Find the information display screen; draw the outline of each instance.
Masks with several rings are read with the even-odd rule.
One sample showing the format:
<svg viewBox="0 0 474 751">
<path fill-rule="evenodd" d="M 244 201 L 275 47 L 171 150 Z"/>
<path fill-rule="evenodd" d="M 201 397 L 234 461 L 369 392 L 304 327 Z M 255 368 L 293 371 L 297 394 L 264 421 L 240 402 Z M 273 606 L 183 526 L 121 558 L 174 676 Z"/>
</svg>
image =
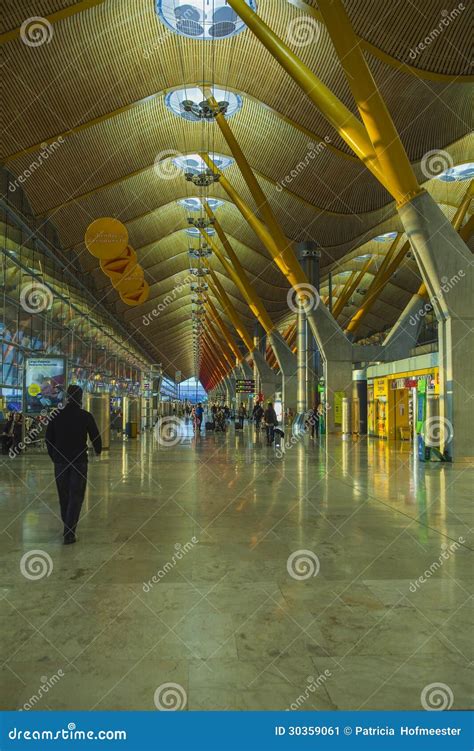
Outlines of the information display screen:
<svg viewBox="0 0 474 751">
<path fill-rule="evenodd" d="M 30 414 L 40 413 L 44 409 L 51 409 L 58 406 L 64 399 L 65 377 L 65 358 L 59 357 L 34 357 L 26 359 L 25 368 L 25 402 L 26 412 Z"/>
<path fill-rule="evenodd" d="M 236 393 L 244 393 L 251 394 L 255 393 L 255 380 L 251 379 L 236 379 Z"/>
</svg>

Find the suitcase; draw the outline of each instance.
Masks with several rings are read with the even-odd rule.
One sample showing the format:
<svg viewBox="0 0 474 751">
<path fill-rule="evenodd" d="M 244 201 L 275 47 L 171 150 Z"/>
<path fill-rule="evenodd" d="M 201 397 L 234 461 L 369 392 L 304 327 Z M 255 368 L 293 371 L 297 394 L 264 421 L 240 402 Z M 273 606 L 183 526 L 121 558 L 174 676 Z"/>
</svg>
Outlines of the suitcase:
<svg viewBox="0 0 474 751">
<path fill-rule="evenodd" d="M 215 423 L 213 422 L 206 422 L 205 425 L 205 429 L 211 431 L 215 429 Z"/>
</svg>

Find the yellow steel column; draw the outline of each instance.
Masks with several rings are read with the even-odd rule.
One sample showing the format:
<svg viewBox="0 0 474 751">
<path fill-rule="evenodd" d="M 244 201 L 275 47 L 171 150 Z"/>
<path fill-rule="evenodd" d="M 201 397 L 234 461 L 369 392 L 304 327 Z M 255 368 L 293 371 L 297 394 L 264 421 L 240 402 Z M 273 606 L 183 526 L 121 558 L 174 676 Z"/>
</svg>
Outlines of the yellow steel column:
<svg viewBox="0 0 474 751">
<path fill-rule="evenodd" d="M 252 312 L 269 334 L 274 326 L 263 308 L 263 317 L 262 317 L 256 293 L 252 296 L 252 287 L 249 294 L 249 284 L 243 268 L 241 267 L 241 273 L 234 269 L 224 256 L 221 251 L 216 242 L 206 233 L 204 229 L 200 229 L 201 234 L 206 238 L 227 274 L 236 285 L 249 306 Z"/>
<path fill-rule="evenodd" d="M 351 281 L 346 290 L 344 290 L 334 305 L 332 313 L 335 319 L 341 313 L 345 305 L 359 285 L 373 262 L 373 258 L 371 256 L 364 264 L 360 272 L 356 273 L 355 279 L 351 277 Z"/>
<path fill-rule="evenodd" d="M 378 296 L 402 261 L 405 257 L 410 247 L 409 241 L 406 241 L 395 256 L 390 260 L 389 264 L 385 266 L 382 277 L 378 275 L 372 282 L 361 306 L 351 319 L 346 328 L 346 333 L 352 333 L 357 329 L 365 315 L 369 312 Z M 377 283 L 374 282 L 377 278 Z"/>
<path fill-rule="evenodd" d="M 273 330 L 274 326 L 260 298 L 248 279 L 246 272 L 219 222 L 206 202 L 205 202 L 205 210 L 211 220 L 219 238 L 233 266 L 235 276 L 238 278 L 242 288 L 241 290 L 248 303 L 250 308 L 265 330 L 267 334 Z M 217 256 L 224 266 L 229 266 L 216 244 L 212 242 L 212 246 L 216 252 Z"/>
<path fill-rule="evenodd" d="M 226 350 L 222 342 L 218 336 L 210 321 L 206 318 L 204 322 L 205 329 L 213 344 L 213 346 L 216 346 L 231 368 L 235 367 L 235 363 L 232 356 L 232 353 L 229 354 Z"/>
<path fill-rule="evenodd" d="M 229 5 L 234 9 L 246 24 L 272 55 L 303 90 L 343 139 L 383 185 L 389 190 L 388 184 L 381 169 L 369 137 L 363 125 L 352 113 L 330 90 L 291 50 L 246 3 L 245 0 L 228 0 Z"/>
<path fill-rule="evenodd" d="M 227 121 L 222 113 L 217 113 L 215 119 L 225 139 L 258 208 L 262 213 L 264 222 L 267 228 L 271 233 L 280 252 L 283 261 L 288 268 L 294 267 L 298 262 L 293 250 L 291 241 L 287 238 L 270 205 L 244 154 Z M 217 103 L 213 97 L 209 97 L 208 102 L 212 109 L 217 112 Z"/>
<path fill-rule="evenodd" d="M 240 196 L 227 179 L 218 169 L 208 155 L 203 153 L 201 155 L 203 159 L 213 171 L 220 175 L 219 183 L 239 210 L 245 219 L 267 249 L 282 273 L 287 279 L 291 287 L 297 288 L 308 288 L 309 282 L 305 274 L 298 263 L 295 256 L 290 266 L 288 263 L 288 254 L 283 260 L 282 251 L 276 243 L 267 227 L 256 217 L 252 210 L 248 205 Z"/>
<path fill-rule="evenodd" d="M 244 358 L 243 354 L 239 350 L 235 342 L 229 329 L 225 323 L 221 318 L 210 297 L 208 295 L 206 302 L 209 307 L 210 312 L 213 319 L 216 323 L 221 331 L 229 347 L 236 358 L 236 362 L 241 362 Z"/>
<path fill-rule="evenodd" d="M 340 62 L 344 70 L 355 101 L 378 160 L 378 164 L 384 175 L 391 194 L 399 204 L 409 200 L 422 191 L 419 185 L 412 167 L 389 112 L 374 80 L 343 4 L 341 0 L 319 0 L 318 5 Z"/>
<path fill-rule="evenodd" d="M 231 321 L 234 327 L 250 353 L 254 350 L 253 341 L 248 332 L 239 314 L 235 309 L 231 301 L 210 265 L 207 263 L 207 265 L 210 270 L 212 281 L 209 285 L 217 298 L 218 298 Z"/>
</svg>

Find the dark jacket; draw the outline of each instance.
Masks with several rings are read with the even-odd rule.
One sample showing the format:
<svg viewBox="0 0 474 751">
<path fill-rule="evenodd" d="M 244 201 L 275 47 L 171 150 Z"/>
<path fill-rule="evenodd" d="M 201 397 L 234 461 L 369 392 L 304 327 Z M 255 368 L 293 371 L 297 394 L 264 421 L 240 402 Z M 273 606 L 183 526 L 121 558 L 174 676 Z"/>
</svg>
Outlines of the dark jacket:
<svg viewBox="0 0 474 751">
<path fill-rule="evenodd" d="M 273 407 L 267 407 L 264 414 L 266 424 L 276 426 L 278 423 L 278 421 L 276 413 Z"/>
<path fill-rule="evenodd" d="M 102 442 L 96 422 L 92 414 L 78 406 L 73 402 L 69 402 L 48 424 L 45 437 L 48 453 L 54 463 L 63 464 L 73 463 L 78 464 L 87 462 L 87 436 L 91 439 L 96 454 L 100 454 L 102 450 Z"/>
</svg>

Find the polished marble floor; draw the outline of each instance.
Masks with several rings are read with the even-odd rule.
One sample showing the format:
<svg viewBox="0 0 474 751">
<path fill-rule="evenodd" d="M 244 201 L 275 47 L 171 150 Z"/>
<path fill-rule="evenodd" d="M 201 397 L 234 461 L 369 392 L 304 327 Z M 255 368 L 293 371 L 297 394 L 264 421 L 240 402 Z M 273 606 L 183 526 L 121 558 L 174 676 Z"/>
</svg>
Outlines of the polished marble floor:
<svg viewBox="0 0 474 751">
<path fill-rule="evenodd" d="M 149 433 L 132 442 L 117 441 L 88 469 L 90 479 L 76 546 L 63 546 L 51 463 L 46 456 L 32 453 L 0 462 L 1 630 L 1 707 L 13 709 L 263 709 L 415 709 L 438 702 L 462 710 L 472 705 L 472 510 L 474 467 L 441 464 L 417 465 L 409 445 L 331 437 L 326 445 L 302 437 L 281 455 L 246 428 L 243 433 L 209 434 L 194 440 L 190 427 L 181 424 L 179 438 L 166 442 Z"/>
</svg>

